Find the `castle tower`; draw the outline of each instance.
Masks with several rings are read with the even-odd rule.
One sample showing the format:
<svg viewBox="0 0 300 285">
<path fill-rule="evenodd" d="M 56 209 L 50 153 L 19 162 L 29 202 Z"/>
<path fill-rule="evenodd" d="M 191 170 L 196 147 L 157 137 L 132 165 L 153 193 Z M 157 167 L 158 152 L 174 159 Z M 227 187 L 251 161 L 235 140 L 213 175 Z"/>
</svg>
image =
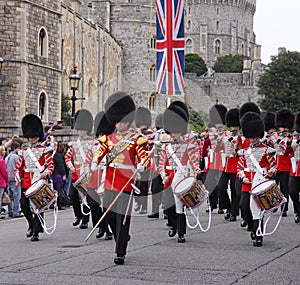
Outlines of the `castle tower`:
<svg viewBox="0 0 300 285">
<path fill-rule="evenodd" d="M 255 35 L 253 31 L 253 20 L 256 8 L 256 0 L 186 0 L 185 36 L 186 40 L 186 53 L 198 53 L 206 62 L 210 68 L 219 57 L 230 54 L 243 54 L 253 58 L 256 45 Z"/>
</svg>

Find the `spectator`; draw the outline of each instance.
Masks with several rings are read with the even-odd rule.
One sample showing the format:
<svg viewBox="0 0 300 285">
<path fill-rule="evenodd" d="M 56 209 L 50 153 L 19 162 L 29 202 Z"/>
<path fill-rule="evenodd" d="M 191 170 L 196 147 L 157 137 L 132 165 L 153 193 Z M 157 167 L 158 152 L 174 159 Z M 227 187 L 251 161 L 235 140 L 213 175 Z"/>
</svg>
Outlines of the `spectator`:
<svg viewBox="0 0 300 285">
<path fill-rule="evenodd" d="M 62 127 L 63 122 L 61 121 L 57 121 L 57 124 L 53 126 L 53 130 L 58 130 L 63 129 L 63 125 Z"/>
<path fill-rule="evenodd" d="M 1 206 L 3 193 L 9 180 L 8 176 L 7 167 L 5 162 L 3 158 L 5 156 L 6 152 L 5 148 L 4 146 L 0 146 L 0 208 L 1 210 Z M 5 218 L 1 213 L 0 215 L 0 219 L 4 219 Z"/>
<path fill-rule="evenodd" d="M 49 125 L 48 125 L 44 127 L 44 134 L 42 142 L 45 142 L 47 139 L 49 135 L 50 137 L 53 131 L 53 127 Z"/>
<path fill-rule="evenodd" d="M 19 157 L 18 152 L 21 150 L 23 141 L 21 145 L 16 139 L 11 145 L 11 153 L 6 157 L 5 161 L 7 165 L 8 174 L 9 178 L 8 189 L 8 193 L 11 200 L 11 204 L 8 206 L 8 210 L 9 216 L 13 217 L 14 218 L 23 216 L 20 212 L 20 206 L 21 188 L 20 186 L 16 186 L 14 171 L 17 161 Z"/>
</svg>

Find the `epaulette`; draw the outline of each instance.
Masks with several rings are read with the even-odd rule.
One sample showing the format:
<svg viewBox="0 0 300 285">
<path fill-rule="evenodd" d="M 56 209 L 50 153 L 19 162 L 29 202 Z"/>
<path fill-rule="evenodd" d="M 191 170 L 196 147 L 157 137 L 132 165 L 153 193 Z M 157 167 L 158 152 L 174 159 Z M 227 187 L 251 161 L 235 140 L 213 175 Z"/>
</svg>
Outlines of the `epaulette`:
<svg viewBox="0 0 300 285">
<path fill-rule="evenodd" d="M 68 146 L 71 147 L 73 144 L 72 140 L 71 142 L 68 142 Z"/>
<path fill-rule="evenodd" d="M 147 138 L 145 136 L 141 136 L 139 137 L 138 137 L 137 141 L 137 145 L 141 145 L 149 143 L 148 142 Z"/>
<path fill-rule="evenodd" d="M 97 140 L 101 143 L 105 143 L 107 141 L 107 137 L 108 136 L 104 135 L 102 136 Z"/>
</svg>

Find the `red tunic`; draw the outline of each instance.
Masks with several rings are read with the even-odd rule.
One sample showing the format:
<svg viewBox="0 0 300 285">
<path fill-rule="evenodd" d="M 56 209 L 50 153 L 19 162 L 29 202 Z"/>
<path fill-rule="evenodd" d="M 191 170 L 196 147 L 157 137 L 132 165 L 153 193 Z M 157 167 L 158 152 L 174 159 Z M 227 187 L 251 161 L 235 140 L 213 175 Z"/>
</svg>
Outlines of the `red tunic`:
<svg viewBox="0 0 300 285">
<path fill-rule="evenodd" d="M 45 173 L 50 177 L 54 170 L 54 165 L 52 155 L 51 153 L 46 151 L 48 149 L 44 146 L 38 143 L 30 147 L 30 149 L 36 158 L 40 165 L 44 170 L 40 172 L 32 159 L 28 153 L 28 149 L 24 149 L 19 157 L 14 171 L 15 175 L 21 178 L 23 173 L 23 179 L 21 185 L 22 188 L 27 189 L 32 185 L 32 180 L 34 172 Z"/>
<path fill-rule="evenodd" d="M 141 136 L 136 135 L 134 136 L 128 136 L 131 134 L 129 132 L 121 134 L 119 133 L 114 133 L 110 135 L 106 136 L 102 136 L 99 140 L 100 143 L 98 148 L 94 155 L 93 162 L 99 164 L 104 156 L 112 151 L 114 145 L 118 143 L 121 140 L 131 141 L 130 142 L 129 146 L 110 163 L 107 169 L 105 182 L 103 187 L 107 190 L 116 190 L 121 191 L 125 185 L 132 176 L 135 170 L 137 163 L 144 161 L 147 157 L 146 151 L 147 139 Z M 125 187 L 124 192 L 130 192 L 132 188 L 131 183 L 135 183 L 132 178 L 129 184 Z"/>
</svg>

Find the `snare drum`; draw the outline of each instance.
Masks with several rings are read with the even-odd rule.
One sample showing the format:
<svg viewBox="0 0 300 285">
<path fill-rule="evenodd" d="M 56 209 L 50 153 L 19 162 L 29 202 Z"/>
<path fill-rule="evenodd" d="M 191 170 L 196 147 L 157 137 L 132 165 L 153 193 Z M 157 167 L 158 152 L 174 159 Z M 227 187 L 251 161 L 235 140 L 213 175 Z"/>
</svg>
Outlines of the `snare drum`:
<svg viewBox="0 0 300 285">
<path fill-rule="evenodd" d="M 191 208 L 193 208 L 197 206 L 199 206 L 205 201 L 208 196 L 208 190 L 207 192 L 204 185 L 199 183 L 195 178 L 195 177 L 190 176 L 183 179 L 178 183 L 177 184 L 173 191 L 178 197 L 184 206 Z"/>
<path fill-rule="evenodd" d="M 275 209 L 282 205 L 286 201 L 283 195 L 275 181 L 271 180 L 267 180 L 257 185 L 251 190 L 250 194 L 252 194 L 255 201 L 257 205 L 261 210 L 270 211 Z"/>
<path fill-rule="evenodd" d="M 33 206 L 41 212 L 45 210 L 51 206 L 55 201 L 56 200 L 56 196 L 52 189 L 48 186 L 47 181 L 42 179 L 36 182 L 32 185 L 26 190 L 25 195 L 31 202 Z"/>
<path fill-rule="evenodd" d="M 85 196 L 87 196 L 87 190 L 88 182 L 87 175 L 88 174 L 84 173 L 73 183 L 73 187 L 75 188 L 79 191 Z"/>
</svg>

